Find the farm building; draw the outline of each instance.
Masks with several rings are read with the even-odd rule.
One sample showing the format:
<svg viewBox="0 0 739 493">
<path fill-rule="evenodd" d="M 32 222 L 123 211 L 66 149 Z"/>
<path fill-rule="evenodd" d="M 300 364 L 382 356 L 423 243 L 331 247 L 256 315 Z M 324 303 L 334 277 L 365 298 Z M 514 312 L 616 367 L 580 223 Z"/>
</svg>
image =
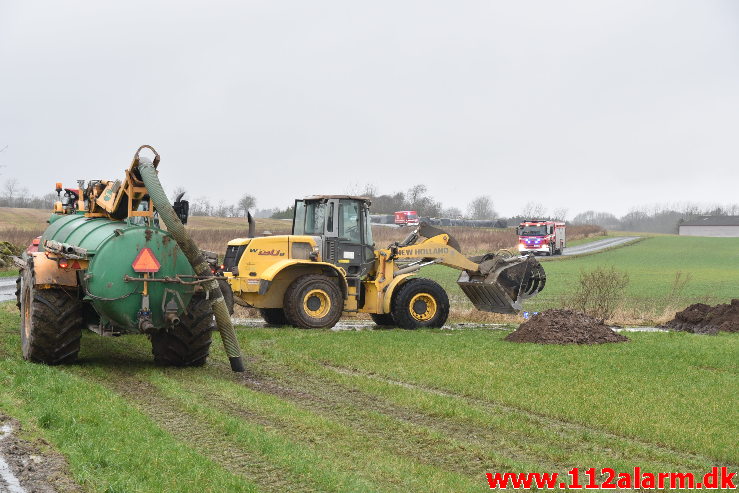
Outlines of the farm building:
<svg viewBox="0 0 739 493">
<path fill-rule="evenodd" d="M 679 235 L 686 236 L 725 237 L 739 237 L 739 216 L 698 216 L 678 224 Z"/>
</svg>

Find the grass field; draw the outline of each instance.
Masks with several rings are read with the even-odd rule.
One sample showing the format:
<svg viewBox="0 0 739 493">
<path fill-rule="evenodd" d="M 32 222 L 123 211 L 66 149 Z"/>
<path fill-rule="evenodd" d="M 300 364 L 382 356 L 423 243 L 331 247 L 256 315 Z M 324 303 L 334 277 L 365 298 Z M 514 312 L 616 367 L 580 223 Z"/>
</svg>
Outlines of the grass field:
<svg viewBox="0 0 739 493">
<path fill-rule="evenodd" d="M 737 413 L 738 336 L 725 334 L 709 337 L 686 334 L 633 334 L 629 343 L 591 347 L 521 345 L 503 341 L 504 332 L 480 330 L 366 331 L 357 332 L 303 331 L 292 329 L 244 329 L 237 331 L 248 360 L 247 374 L 231 374 L 216 334 L 213 360 L 203 369 L 165 369 L 152 365 L 148 340 L 137 335 L 109 339 L 86 333 L 79 365 L 48 367 L 26 363 L 19 358 L 18 318 L 12 303 L 0 305 L 0 411 L 18 418 L 32 436 L 41 436 L 68 458 L 74 478 L 88 491 L 134 492 L 155 491 L 422 491 L 457 492 L 486 490 L 484 473 L 500 471 L 566 471 L 573 467 L 608 466 L 625 472 L 637 464 L 649 471 L 703 471 L 716 464 L 739 464 Z"/>
<path fill-rule="evenodd" d="M 597 254 L 573 258 L 564 257 L 543 263 L 548 277 L 546 287 L 537 297 L 526 303 L 526 310 L 538 310 L 565 305 L 576 285 L 581 271 L 594 269 L 599 266 L 614 267 L 629 274 L 630 280 L 621 309 L 618 313 L 622 320 L 638 323 L 649 323 L 673 316 L 674 311 L 694 302 L 718 303 L 727 301 L 739 296 L 739 238 L 708 238 L 669 236 L 646 237 L 637 244 L 617 248 Z M 458 273 L 444 267 L 432 266 L 426 268 L 422 275 L 436 279 L 446 288 L 459 313 L 472 306 L 456 284 Z M 682 290 L 675 288 L 676 275 L 689 279 Z"/>
</svg>

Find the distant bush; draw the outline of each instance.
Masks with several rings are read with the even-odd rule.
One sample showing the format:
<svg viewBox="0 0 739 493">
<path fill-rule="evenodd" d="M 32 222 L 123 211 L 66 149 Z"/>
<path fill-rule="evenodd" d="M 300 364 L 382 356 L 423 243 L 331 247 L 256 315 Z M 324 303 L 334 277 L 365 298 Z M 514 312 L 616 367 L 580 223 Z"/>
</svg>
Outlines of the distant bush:
<svg viewBox="0 0 739 493">
<path fill-rule="evenodd" d="M 589 271 L 581 271 L 579 277 L 578 284 L 570 300 L 571 307 L 592 316 L 605 320 L 610 318 L 623 300 L 626 287 L 629 283 L 629 277 L 627 273 L 616 269 L 612 266 L 608 268 L 601 266 Z"/>
</svg>

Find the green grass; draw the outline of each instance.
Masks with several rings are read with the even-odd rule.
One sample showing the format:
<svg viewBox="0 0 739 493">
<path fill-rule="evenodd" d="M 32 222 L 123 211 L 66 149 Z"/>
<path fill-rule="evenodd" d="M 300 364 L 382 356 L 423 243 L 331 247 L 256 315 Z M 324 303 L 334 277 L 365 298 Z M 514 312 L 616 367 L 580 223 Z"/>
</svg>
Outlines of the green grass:
<svg viewBox="0 0 739 493">
<path fill-rule="evenodd" d="M 17 417 L 33 435 L 42 437 L 68 458 L 73 477 L 89 491 L 430 491 L 449 492 L 485 491 L 484 472 L 566 471 L 572 467 L 612 467 L 623 472 L 636 465 L 653 472 L 676 470 L 702 472 L 715 464 L 739 464 L 737 404 L 739 335 L 631 334 L 629 343 L 594 346 L 541 346 L 504 342 L 505 332 L 483 330 L 347 331 L 280 329 L 243 329 L 237 331 L 249 365 L 246 374 L 231 373 L 216 333 L 210 362 L 204 368 L 182 369 L 160 368 L 152 365 L 149 341 L 140 335 L 106 339 L 86 332 L 79 365 L 49 367 L 23 362 L 19 356 L 18 317 L 11 302 L 0 305 L 0 412 Z"/>
<path fill-rule="evenodd" d="M 577 284 L 580 272 L 590 270 L 600 266 L 616 268 L 629 274 L 630 280 L 626 293 L 626 306 L 633 309 L 658 312 L 672 305 L 682 306 L 694 302 L 720 303 L 739 296 L 739 238 L 708 238 L 669 236 L 646 237 L 634 245 L 615 248 L 601 253 L 573 258 L 563 258 L 543 264 L 547 275 L 546 287 L 541 293 L 526 304 L 527 309 L 536 310 L 560 306 L 564 298 L 573 291 Z M 456 284 L 457 274 L 454 270 L 439 266 L 426 267 L 422 275 L 435 279 L 447 289 L 454 304 L 458 306 L 472 306 Z M 674 278 L 679 273 L 690 276 L 690 280 L 678 296 L 672 295 Z"/>
<path fill-rule="evenodd" d="M 10 269 L 0 269 L 0 277 L 17 277 L 18 275 L 18 269 L 16 268 L 12 268 Z"/>
</svg>

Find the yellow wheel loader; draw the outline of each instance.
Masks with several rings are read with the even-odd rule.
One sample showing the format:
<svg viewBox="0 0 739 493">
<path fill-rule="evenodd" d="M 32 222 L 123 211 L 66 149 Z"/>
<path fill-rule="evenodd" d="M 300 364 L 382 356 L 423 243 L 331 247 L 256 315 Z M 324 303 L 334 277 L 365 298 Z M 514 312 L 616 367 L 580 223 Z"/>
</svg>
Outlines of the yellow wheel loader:
<svg viewBox="0 0 739 493">
<path fill-rule="evenodd" d="M 421 327 L 442 327 L 449 315 L 449 299 L 443 288 L 433 280 L 413 277 L 423 266 L 441 264 L 461 271 L 458 283 L 477 309 L 496 313 L 514 313 L 521 309 L 521 303 L 542 290 L 546 280 L 543 268 L 533 256 L 514 256 L 506 252 L 469 258 L 463 255 L 456 240 L 447 233 L 423 223 L 404 240 L 377 251 L 373 241 L 369 214 L 370 200 L 362 197 L 333 195 L 311 197 L 295 201 L 292 235 L 254 237 L 254 224 L 250 217 L 249 236 L 228 242 L 223 268 L 237 303 L 259 309 L 266 323 L 276 325 L 292 325 L 303 328 L 332 328 L 344 313 L 368 313 L 377 324 L 413 329 Z"/>
</svg>

